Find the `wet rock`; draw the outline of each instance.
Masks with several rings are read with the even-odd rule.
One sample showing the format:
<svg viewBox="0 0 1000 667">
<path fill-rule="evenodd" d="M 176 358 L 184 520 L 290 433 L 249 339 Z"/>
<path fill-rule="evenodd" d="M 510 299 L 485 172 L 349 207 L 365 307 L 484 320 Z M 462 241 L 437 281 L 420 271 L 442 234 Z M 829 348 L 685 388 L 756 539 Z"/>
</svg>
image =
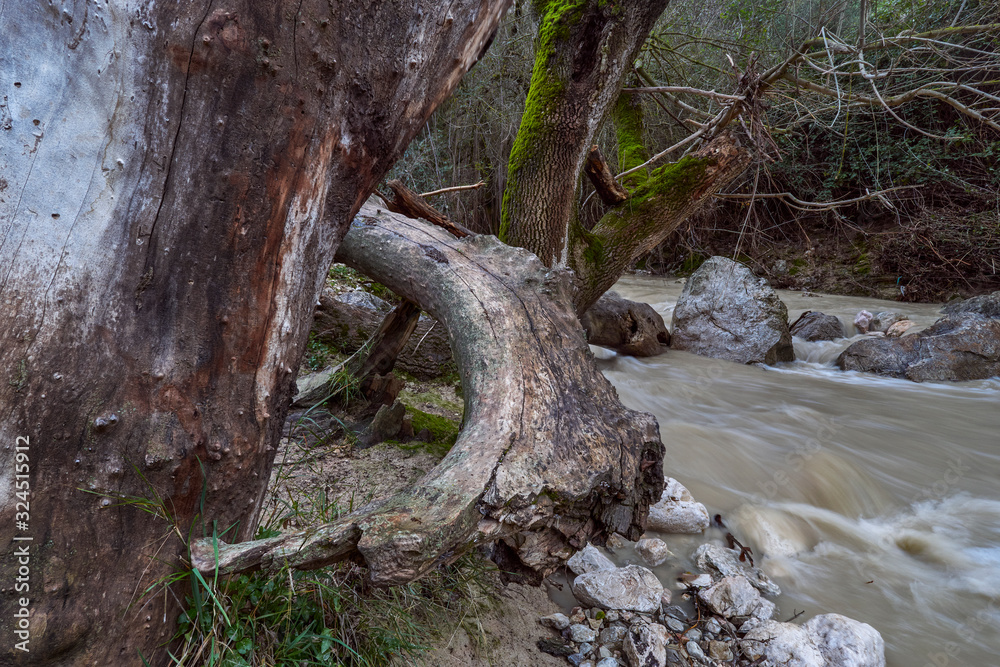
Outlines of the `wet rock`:
<svg viewBox="0 0 1000 667">
<path fill-rule="evenodd" d="M 743 577 L 763 594 L 774 597 L 780 595 L 780 588 L 773 582 L 758 568 L 749 566 L 745 567 L 739 560 L 739 552 L 714 544 L 708 543 L 700 546 L 695 552 L 694 557 L 699 568 L 706 571 L 716 573 L 722 577 L 738 576 Z"/>
<path fill-rule="evenodd" d="M 706 661 L 706 657 L 701 647 L 694 641 L 688 641 L 685 645 L 685 649 L 690 657 L 700 662 Z"/>
<path fill-rule="evenodd" d="M 706 261 L 687 281 L 673 313 L 671 347 L 701 355 L 747 364 L 760 363 L 769 364 L 794 360 L 791 336 L 788 328 L 787 309 L 764 279 L 756 277 L 747 267 L 725 258 L 713 257 Z"/>
<path fill-rule="evenodd" d="M 642 538 L 636 543 L 635 547 L 636 551 L 645 564 L 651 567 L 655 567 L 661 565 L 673 556 L 665 542 L 656 538 Z"/>
<path fill-rule="evenodd" d="M 740 648 L 752 661 L 763 658 L 773 665 L 781 665 L 785 667 L 829 667 L 807 631 L 803 627 L 790 623 L 782 623 L 775 621 L 765 621 L 748 632 L 740 643 Z"/>
<path fill-rule="evenodd" d="M 646 568 L 635 565 L 629 565 L 622 568 L 589 572 L 577 576 L 572 585 L 573 594 L 580 602 L 589 607 L 633 611 L 643 613 L 651 613 L 659 609 L 663 587 L 656 575 Z"/>
<path fill-rule="evenodd" d="M 666 626 L 672 631 L 676 633 L 683 633 L 687 627 L 685 623 L 675 618 L 671 617 L 666 617 L 665 622 Z"/>
<path fill-rule="evenodd" d="M 574 624 L 569 627 L 569 638 L 576 643 L 584 643 L 593 642 L 597 637 L 595 630 L 585 625 L 579 624 Z"/>
<path fill-rule="evenodd" d="M 540 624 L 558 631 L 564 630 L 570 626 L 570 620 L 565 614 L 559 613 L 555 613 L 550 615 L 542 617 L 538 620 Z"/>
<path fill-rule="evenodd" d="M 861 310 L 856 316 L 853 323 L 858 332 L 862 334 L 868 333 L 873 316 L 873 314 L 866 310 Z"/>
<path fill-rule="evenodd" d="M 978 296 L 948 304 L 941 309 L 941 313 L 952 315 L 963 313 L 973 313 L 989 318 L 1000 318 L 1000 291 L 996 291 L 991 294 Z"/>
<path fill-rule="evenodd" d="M 904 319 L 896 322 L 889 326 L 885 333 L 887 337 L 898 337 L 904 334 L 906 331 L 915 326 L 915 322 L 908 319 Z"/>
<path fill-rule="evenodd" d="M 753 616 L 764 619 L 768 619 L 773 615 L 775 608 L 774 604 L 761 598 L 759 593 L 744 576 L 725 576 L 710 588 L 702 590 L 698 594 L 699 599 L 716 614 L 729 618 L 736 616 Z"/>
<path fill-rule="evenodd" d="M 894 311 L 883 311 L 875 315 L 871 320 L 869 327 L 869 332 L 886 332 L 892 324 L 907 319 L 904 314 Z"/>
<path fill-rule="evenodd" d="M 672 600 L 672 594 L 668 589 L 664 588 L 664 590 L 661 596 L 661 610 L 667 608 L 670 604 Z"/>
<path fill-rule="evenodd" d="M 623 641 L 627 632 L 627 627 L 624 625 L 619 623 L 615 623 L 601 631 L 599 637 L 599 641 L 603 644 L 617 644 Z"/>
<path fill-rule="evenodd" d="M 602 570 L 612 570 L 618 568 L 615 564 L 597 548 L 589 544 L 575 554 L 567 561 L 567 565 L 571 571 L 578 575 L 590 572 L 594 572 Z"/>
<path fill-rule="evenodd" d="M 580 319 L 582 326 L 586 330 L 588 343 L 613 349 L 622 354 L 641 357 L 657 355 L 665 352 L 670 342 L 670 336 L 662 317 L 648 304 L 626 300 L 614 292 L 608 292 L 586 311 Z"/>
<path fill-rule="evenodd" d="M 884 641 L 880 634 L 870 625 L 836 614 L 824 614 L 813 618 L 802 626 L 816 645 L 828 665 L 842 667 L 884 667 L 886 663 Z"/>
<path fill-rule="evenodd" d="M 842 322 L 838 317 L 813 311 L 806 311 L 790 326 L 790 333 L 795 336 L 807 341 L 827 341 L 845 337 L 845 332 Z"/>
<path fill-rule="evenodd" d="M 600 660 L 596 663 L 595 667 L 619 667 L 619 662 L 613 657 L 605 657 Z"/>
<path fill-rule="evenodd" d="M 706 588 L 712 585 L 713 579 L 710 574 L 700 573 L 693 573 L 687 572 L 678 577 L 678 589 L 684 590 L 690 587 L 695 588 Z"/>
<path fill-rule="evenodd" d="M 624 653 L 631 667 L 663 667 L 667 664 L 666 657 L 666 649 L 667 635 L 666 628 L 658 624 L 639 623 L 631 627 L 624 641 Z"/>
<path fill-rule="evenodd" d="M 885 667 L 884 642 L 879 633 L 869 625 L 835 614 L 825 614 L 814 618 L 802 626 L 774 621 L 764 621 L 747 632 L 741 644 L 743 651 L 752 659 L 765 658 L 774 664 L 795 667 Z"/>
<path fill-rule="evenodd" d="M 650 508 L 647 523 L 647 529 L 672 534 L 690 534 L 703 532 L 709 526 L 709 515 L 704 505 L 695 501 L 689 491 L 675 479 L 667 478 L 664 490 L 659 501 Z"/>
<path fill-rule="evenodd" d="M 836 360 L 840 369 L 870 372 L 917 381 L 960 381 L 982 379 L 1000 375 L 1000 319 L 984 317 L 974 313 L 960 313 L 942 318 L 926 329 L 916 334 L 899 338 L 876 338 L 859 340 L 847 348 Z"/>
</svg>

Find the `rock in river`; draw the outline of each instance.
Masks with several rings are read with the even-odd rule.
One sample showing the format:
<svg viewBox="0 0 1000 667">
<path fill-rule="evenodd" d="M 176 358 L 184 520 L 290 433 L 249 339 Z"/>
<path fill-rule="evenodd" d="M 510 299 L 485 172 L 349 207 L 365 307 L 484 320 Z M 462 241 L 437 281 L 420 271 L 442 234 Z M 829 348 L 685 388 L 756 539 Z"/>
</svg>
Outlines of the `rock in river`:
<svg viewBox="0 0 1000 667">
<path fill-rule="evenodd" d="M 789 332 L 786 307 L 765 280 L 754 275 L 746 266 L 722 257 L 711 257 L 687 281 L 673 313 L 671 347 L 701 355 L 747 364 L 761 363 L 768 364 L 794 360 L 791 336 Z"/>
<path fill-rule="evenodd" d="M 626 610 L 644 613 L 651 613 L 660 608 L 663 586 L 654 573 L 644 567 L 632 565 L 612 570 L 601 570 L 578 575 L 572 584 L 573 595 L 586 607 L 598 607 L 604 609 Z"/>
<path fill-rule="evenodd" d="M 671 534 L 691 534 L 703 532 L 709 526 L 709 515 L 704 505 L 695 501 L 689 491 L 675 479 L 667 478 L 660 500 L 650 508 L 647 523 L 648 529 Z"/>
<path fill-rule="evenodd" d="M 790 329 L 792 335 L 807 341 L 827 341 L 845 337 L 844 325 L 838 317 L 814 311 L 805 311 L 795 322 Z"/>
</svg>

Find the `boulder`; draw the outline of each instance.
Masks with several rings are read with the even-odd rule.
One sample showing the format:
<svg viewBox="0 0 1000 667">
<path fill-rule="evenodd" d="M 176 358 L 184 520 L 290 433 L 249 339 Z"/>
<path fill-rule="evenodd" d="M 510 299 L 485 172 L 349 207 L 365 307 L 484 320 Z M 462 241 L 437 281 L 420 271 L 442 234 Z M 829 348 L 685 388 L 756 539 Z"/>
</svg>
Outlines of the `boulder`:
<svg viewBox="0 0 1000 667">
<path fill-rule="evenodd" d="M 876 338 L 859 340 L 848 347 L 836 360 L 840 369 L 870 372 L 917 381 L 961 381 L 982 379 L 1000 375 L 1000 320 L 966 312 L 946 316 L 917 334 L 896 338 Z"/>
<path fill-rule="evenodd" d="M 776 606 L 771 602 L 762 598 L 756 588 L 743 576 L 728 576 L 721 579 L 709 588 L 698 591 L 698 598 L 715 613 L 727 618 L 738 616 L 754 616 L 765 620 L 772 617 Z"/>
<path fill-rule="evenodd" d="M 716 574 L 721 577 L 743 577 L 752 585 L 765 595 L 776 596 L 780 595 L 780 588 L 773 582 L 758 568 L 743 564 L 739 560 L 739 552 L 711 543 L 706 543 L 697 548 L 693 556 L 699 569 Z"/>
<path fill-rule="evenodd" d="M 764 658 L 772 664 L 790 667 L 885 667 L 884 642 L 880 634 L 869 625 L 835 614 L 825 614 L 814 618 L 802 626 L 774 621 L 762 621 L 746 633 L 740 644 L 744 653 L 753 660 Z"/>
<path fill-rule="evenodd" d="M 673 556 L 665 542 L 656 538 L 642 538 L 636 543 L 635 547 L 636 551 L 642 560 L 650 567 L 655 567 L 660 565 Z"/>
<path fill-rule="evenodd" d="M 884 667 L 886 663 L 884 641 L 879 632 L 869 625 L 837 614 L 824 614 L 813 618 L 802 626 L 816 645 L 829 666 L 848 667 Z"/>
<path fill-rule="evenodd" d="M 647 523 L 647 529 L 670 534 L 691 534 L 703 532 L 709 526 L 709 516 L 707 510 L 703 504 L 696 502 L 688 490 L 675 479 L 667 478 L 664 490 L 659 501 L 650 507 Z"/>
<path fill-rule="evenodd" d="M 373 446 L 386 440 L 395 438 L 400 432 L 406 412 L 405 406 L 396 399 L 391 406 L 381 405 L 370 425 L 364 429 L 358 437 L 357 449 L 363 449 Z"/>
<path fill-rule="evenodd" d="M 296 393 L 292 402 L 292 407 L 300 407 L 309 408 L 329 398 L 332 392 L 330 383 L 334 376 L 342 370 L 342 366 L 328 368 L 298 377 L 296 381 Z"/>
<path fill-rule="evenodd" d="M 881 332 L 885 333 L 892 325 L 907 318 L 904 314 L 894 311 L 883 311 L 872 317 L 869 327 L 869 332 Z"/>
<path fill-rule="evenodd" d="M 624 640 L 624 652 L 630 667 L 664 667 L 667 663 L 666 655 L 667 631 L 664 626 L 653 623 L 638 623 L 631 626 Z"/>
<path fill-rule="evenodd" d="M 838 317 L 813 311 L 806 311 L 790 326 L 790 333 L 795 336 L 807 341 L 827 341 L 845 337 L 844 326 Z"/>
<path fill-rule="evenodd" d="M 663 586 L 654 573 L 642 566 L 629 565 L 622 568 L 589 572 L 577 576 L 572 585 L 573 595 L 587 608 L 598 607 L 604 609 L 624 610 L 645 613 L 652 613 L 660 608 Z"/>
<path fill-rule="evenodd" d="M 789 667 L 830 667 L 807 631 L 801 626 L 790 623 L 783 623 L 771 620 L 762 622 L 748 632 L 740 643 L 743 653 L 752 660 L 766 659 L 768 664 Z"/>
<path fill-rule="evenodd" d="M 916 324 L 916 323 L 908 319 L 904 319 L 896 322 L 889 326 L 885 333 L 887 337 L 898 337 L 902 335 Z"/>
<path fill-rule="evenodd" d="M 605 555 L 593 545 L 589 544 L 575 554 L 567 561 L 567 565 L 572 572 L 578 575 L 590 572 L 594 572 L 602 570 L 613 570 L 618 567 Z"/>
<path fill-rule="evenodd" d="M 747 267 L 726 258 L 714 257 L 706 261 L 687 281 L 673 313 L 671 347 L 701 355 L 747 364 L 761 363 L 768 364 L 795 360 L 785 306 L 765 280 L 754 275 Z"/>
<path fill-rule="evenodd" d="M 377 297 L 358 290 L 339 295 L 329 288 L 325 288 L 319 300 L 312 329 L 314 339 L 350 355 L 362 347 L 379 327 L 391 306 Z M 395 367 L 422 380 L 432 379 L 453 371 L 452 357 L 447 331 L 432 318 L 421 315 L 416 328 L 396 361 Z"/>
<path fill-rule="evenodd" d="M 586 311 L 579 320 L 586 331 L 588 343 L 612 349 L 621 354 L 641 357 L 658 355 L 666 351 L 670 341 L 670 336 L 662 317 L 648 304 L 626 300 L 614 292 L 608 292 Z"/>
<path fill-rule="evenodd" d="M 996 291 L 991 294 L 978 296 L 945 305 L 941 310 L 942 313 L 952 315 L 963 313 L 973 313 L 989 318 L 1000 318 L 1000 291 Z"/>
</svg>

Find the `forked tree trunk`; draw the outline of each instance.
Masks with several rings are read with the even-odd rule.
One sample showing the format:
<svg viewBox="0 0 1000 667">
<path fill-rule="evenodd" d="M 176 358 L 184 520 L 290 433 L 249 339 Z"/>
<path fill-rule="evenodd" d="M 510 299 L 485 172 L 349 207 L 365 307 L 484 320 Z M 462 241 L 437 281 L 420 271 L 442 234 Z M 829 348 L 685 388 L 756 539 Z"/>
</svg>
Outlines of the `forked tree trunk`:
<svg viewBox="0 0 1000 667">
<path fill-rule="evenodd" d="M 446 326 L 462 379 L 465 403 L 465 424 L 454 447 L 441 463 L 407 491 L 325 526 L 312 526 L 306 531 L 241 544 L 221 545 L 218 564 L 222 572 L 284 565 L 307 569 L 359 554 L 376 584 L 393 584 L 412 580 L 438 564 L 452 561 L 473 545 L 500 540 L 495 555 L 504 568 L 537 580 L 589 540 L 599 543 L 613 531 L 635 540 L 642 534 L 649 505 L 657 500 L 663 484 L 663 448 L 653 416 L 623 408 L 612 385 L 597 371 L 572 304 L 571 274 L 564 269 L 548 270 L 532 254 L 483 235 L 457 239 L 439 227 L 367 206 L 356 218 L 336 257 L 420 305 Z M 203 539 L 191 549 L 196 566 L 206 572 L 215 571 L 215 544 Z"/>
<path fill-rule="evenodd" d="M 139 665 L 139 650 L 154 664 L 163 664 L 178 612 L 175 595 L 157 587 L 152 600 L 143 591 L 178 567 L 183 546 L 164 521 L 153 520 L 124 495 L 158 504 L 183 535 L 211 533 L 214 524 L 234 540 L 252 536 L 317 295 L 336 247 L 367 194 L 489 43 L 508 0 L 329 2 L 325 0 L 198 2 L 5 2 L 0 7 L 0 389 L 0 664 Z M 15 482 L 30 482 L 30 511 L 16 505 Z M 21 610 L 29 615 L 25 643 L 18 636 Z M 14 588 L 21 567 L 27 589 Z"/>
<path fill-rule="evenodd" d="M 631 69 L 638 51 L 669 0 L 622 0 L 614 3 L 603 0 L 545 0 L 538 3 L 540 24 L 530 87 L 522 120 L 511 151 L 502 208 L 500 239 L 531 251 L 549 267 L 564 261 L 579 175 L 597 130 L 611 105 L 616 101 L 625 76 Z"/>
</svg>

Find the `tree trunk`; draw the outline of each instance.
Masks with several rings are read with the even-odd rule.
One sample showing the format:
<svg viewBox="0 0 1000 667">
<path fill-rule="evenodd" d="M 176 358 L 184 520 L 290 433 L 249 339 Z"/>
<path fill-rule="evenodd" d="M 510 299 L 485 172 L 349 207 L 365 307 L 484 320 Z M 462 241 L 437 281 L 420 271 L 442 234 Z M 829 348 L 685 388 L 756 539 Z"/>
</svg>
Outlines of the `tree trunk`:
<svg viewBox="0 0 1000 667">
<path fill-rule="evenodd" d="M 535 62 L 523 117 L 511 152 L 502 209 L 500 238 L 508 243 L 529 249 L 548 267 L 564 261 L 579 174 L 598 127 L 612 103 L 616 101 L 625 75 L 632 68 L 635 56 L 669 0 L 627 0 L 611 3 L 600 0 L 546 0 L 539 2 L 540 26 L 535 48 Z"/>
<path fill-rule="evenodd" d="M 725 132 L 701 148 L 675 163 L 667 164 L 656 170 L 635 189 L 627 200 L 609 209 L 591 231 L 577 225 L 572 228 L 569 264 L 576 274 L 578 286 L 575 301 L 578 313 L 583 314 L 601 295 L 605 293 L 636 260 L 652 250 L 714 194 L 737 178 L 750 162 L 750 153 L 732 134 Z"/>
<path fill-rule="evenodd" d="M 364 559 L 374 584 L 392 584 L 410 581 L 438 564 L 450 562 L 474 545 L 500 540 L 495 555 L 505 567 L 537 581 L 589 540 L 600 544 L 613 531 L 635 540 L 643 533 L 648 506 L 658 499 L 663 483 L 663 448 L 653 416 L 623 408 L 612 385 L 597 371 L 573 307 L 571 277 L 567 270 L 547 270 L 533 255 L 483 235 L 457 239 L 438 227 L 366 206 L 356 218 L 336 258 L 379 281 L 434 315 L 447 329 L 463 383 L 466 421 L 457 441 L 444 460 L 409 490 L 329 524 L 282 536 L 220 547 L 218 564 L 223 572 L 283 564 L 308 570 L 357 554 Z M 214 571 L 216 563 L 213 541 L 204 539 L 191 547 L 195 566 L 206 572 Z"/>
<path fill-rule="evenodd" d="M 251 538 L 317 296 L 336 247 L 358 207 L 429 116 L 486 48 L 508 1 L 455 0 L 445 9 L 430 1 L 330 4 L 322 0 L 212 3 L 142 2 L 8 3 L 0 5 L 0 67 L 5 114 L 0 127 L 0 365 L 7 375 L 0 384 L 0 579 L 0 664 L 138 665 L 140 651 L 154 664 L 165 664 L 183 590 L 169 592 L 153 583 L 180 568 L 184 547 L 167 522 L 151 520 L 130 498 L 147 498 L 186 536 L 229 530 L 232 539 Z M 16 505 L 15 482 L 30 482 L 30 511 Z M 22 607 L 29 616 L 23 645 L 17 634 Z M 20 567 L 29 588 L 12 590 Z"/>
</svg>

